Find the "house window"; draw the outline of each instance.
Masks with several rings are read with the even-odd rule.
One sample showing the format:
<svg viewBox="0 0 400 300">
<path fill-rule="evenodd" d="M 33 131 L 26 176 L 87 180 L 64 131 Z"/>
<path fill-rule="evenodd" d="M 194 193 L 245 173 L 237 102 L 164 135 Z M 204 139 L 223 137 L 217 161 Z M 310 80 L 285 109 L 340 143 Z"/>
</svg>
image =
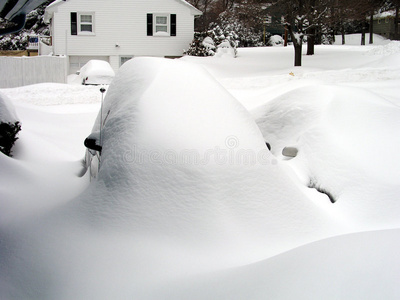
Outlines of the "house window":
<svg viewBox="0 0 400 300">
<path fill-rule="evenodd" d="M 120 66 L 121 66 L 128 61 L 134 57 L 132 56 L 121 56 L 120 59 Z"/>
<path fill-rule="evenodd" d="M 177 19 L 177 15 L 175 14 L 147 14 L 147 36 L 176 36 Z"/>
<path fill-rule="evenodd" d="M 79 22 L 78 29 L 79 27 L 79 33 L 81 34 L 94 33 L 94 13 L 80 13 L 78 18 Z"/>
<path fill-rule="evenodd" d="M 169 33 L 169 16 L 167 15 L 154 15 L 153 17 L 154 35 L 165 35 Z"/>
<path fill-rule="evenodd" d="M 265 21 L 266 24 L 271 24 L 272 22 L 272 16 L 267 15 Z"/>
</svg>

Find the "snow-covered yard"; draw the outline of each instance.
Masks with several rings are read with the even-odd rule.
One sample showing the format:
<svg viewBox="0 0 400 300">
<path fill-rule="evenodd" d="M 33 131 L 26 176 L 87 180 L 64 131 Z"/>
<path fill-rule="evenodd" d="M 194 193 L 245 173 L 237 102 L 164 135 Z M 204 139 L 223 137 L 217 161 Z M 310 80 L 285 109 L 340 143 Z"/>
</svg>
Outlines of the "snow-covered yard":
<svg viewBox="0 0 400 300">
<path fill-rule="evenodd" d="M 186 57 L 176 60 L 139 58 L 125 64 L 108 89 L 103 108 L 104 138 L 101 168 L 97 178 L 91 181 L 88 173 L 82 174 L 85 151 L 83 141 L 100 122 L 97 118 L 102 98 L 99 87 L 75 85 L 43 84 L 0 90 L 13 102 L 22 127 L 12 158 L 0 155 L 0 299 L 398 299 L 400 295 L 400 197 L 400 42 L 392 42 L 375 37 L 376 45 L 358 46 L 359 37 L 347 36 L 348 45 L 317 46 L 315 56 L 303 56 L 303 67 L 293 67 L 293 47 L 239 49 L 237 58 L 221 57 L 200 58 Z M 293 159 L 282 155 L 283 147 L 295 147 L 299 152 Z M 268 152 L 265 141 L 272 147 Z"/>
</svg>

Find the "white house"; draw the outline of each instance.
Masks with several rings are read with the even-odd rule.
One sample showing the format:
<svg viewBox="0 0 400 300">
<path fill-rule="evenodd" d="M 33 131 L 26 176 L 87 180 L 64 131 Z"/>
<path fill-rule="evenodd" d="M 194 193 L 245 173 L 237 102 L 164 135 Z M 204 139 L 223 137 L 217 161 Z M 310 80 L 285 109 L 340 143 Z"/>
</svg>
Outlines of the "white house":
<svg viewBox="0 0 400 300">
<path fill-rule="evenodd" d="M 133 57 L 141 56 L 176 57 L 182 56 L 184 49 L 188 48 L 194 34 L 194 18 L 202 13 L 184 0 L 60 0 L 56 0 L 45 9 L 45 21 L 49 23 L 52 37 L 53 55 L 64 55 L 68 57 L 70 69 L 68 73 L 74 73 L 90 59 L 98 59 L 108 61 L 116 71 L 124 62 Z"/>
</svg>

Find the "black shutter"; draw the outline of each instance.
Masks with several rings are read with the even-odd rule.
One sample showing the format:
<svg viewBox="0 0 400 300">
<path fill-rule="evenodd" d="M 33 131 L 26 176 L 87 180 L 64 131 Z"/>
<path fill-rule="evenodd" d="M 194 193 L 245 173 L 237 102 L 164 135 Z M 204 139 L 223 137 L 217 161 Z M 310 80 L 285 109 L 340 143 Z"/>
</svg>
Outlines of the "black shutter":
<svg viewBox="0 0 400 300">
<path fill-rule="evenodd" d="M 153 14 L 147 14 L 147 36 L 152 36 L 153 34 Z"/>
<path fill-rule="evenodd" d="M 176 36 L 176 14 L 171 14 L 170 19 L 170 24 L 171 22 L 170 27 L 171 25 L 170 34 L 172 36 Z"/>
<path fill-rule="evenodd" d="M 71 12 L 71 35 L 77 35 L 77 13 L 75 12 Z"/>
</svg>

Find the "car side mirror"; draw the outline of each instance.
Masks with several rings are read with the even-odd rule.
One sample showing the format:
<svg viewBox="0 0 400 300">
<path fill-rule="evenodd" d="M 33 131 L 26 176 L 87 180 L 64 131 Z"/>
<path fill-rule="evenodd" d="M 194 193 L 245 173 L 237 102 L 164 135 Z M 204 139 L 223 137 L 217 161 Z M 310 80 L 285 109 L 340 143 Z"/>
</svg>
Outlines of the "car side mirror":
<svg viewBox="0 0 400 300">
<path fill-rule="evenodd" d="M 0 36 L 4 35 L 18 32 L 24 28 L 26 21 L 26 16 L 24 13 L 20 13 L 22 14 L 19 14 L 12 19 L 11 22 L 17 24 L 9 28 L 1 28 L 0 31 Z M 7 2 L 6 4 L 8 4 Z"/>
<path fill-rule="evenodd" d="M 100 145 L 100 132 L 93 132 L 85 139 L 84 143 L 85 147 L 91 150 L 97 151 L 101 153 L 102 149 L 102 145 Z"/>
</svg>

